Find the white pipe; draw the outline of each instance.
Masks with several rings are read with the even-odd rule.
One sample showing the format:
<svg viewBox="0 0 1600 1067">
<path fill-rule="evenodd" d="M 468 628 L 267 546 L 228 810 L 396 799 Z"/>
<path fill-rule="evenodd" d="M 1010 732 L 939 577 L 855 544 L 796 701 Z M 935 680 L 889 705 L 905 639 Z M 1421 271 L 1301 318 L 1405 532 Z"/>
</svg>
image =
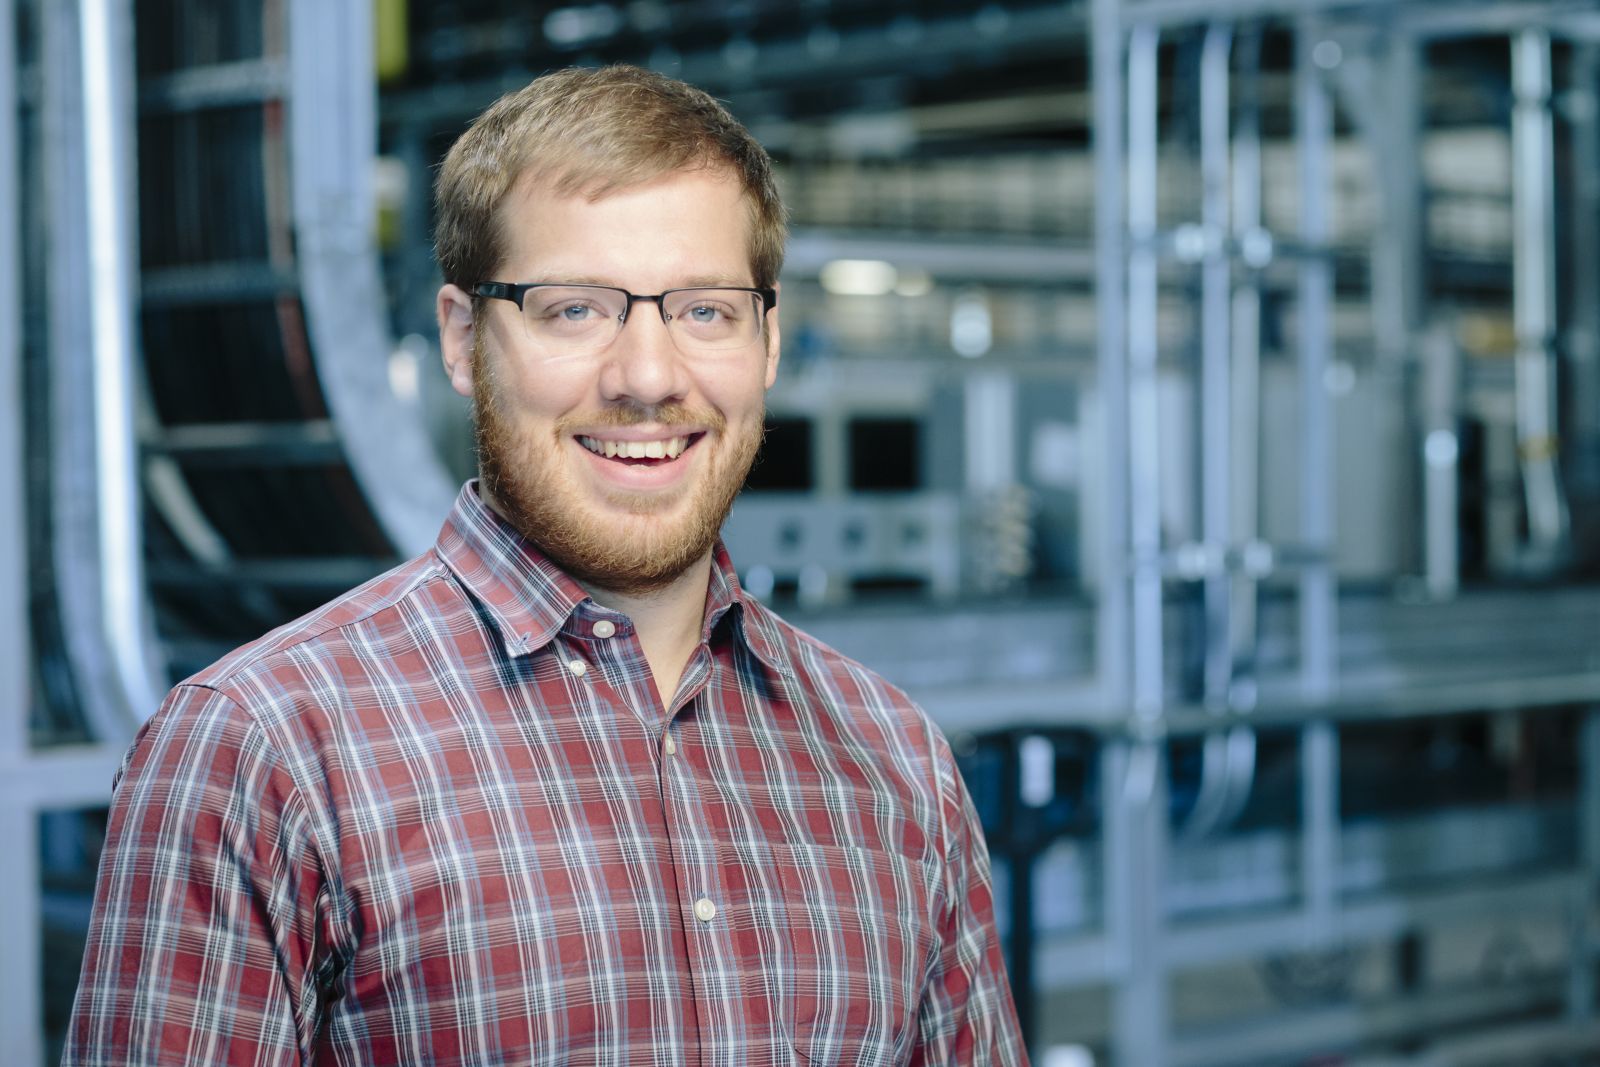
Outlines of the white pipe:
<svg viewBox="0 0 1600 1067">
<path fill-rule="evenodd" d="M 135 230 L 131 203 L 135 181 L 129 132 L 134 124 L 132 13 L 129 0 L 82 0 L 79 7 L 82 72 L 82 117 L 89 270 L 86 288 L 92 343 L 97 513 L 102 630 L 118 689 L 133 722 L 153 714 L 164 689 L 153 671 L 149 640 L 152 633 L 144 575 L 143 543 L 133 397 L 135 364 L 133 311 Z"/>
</svg>

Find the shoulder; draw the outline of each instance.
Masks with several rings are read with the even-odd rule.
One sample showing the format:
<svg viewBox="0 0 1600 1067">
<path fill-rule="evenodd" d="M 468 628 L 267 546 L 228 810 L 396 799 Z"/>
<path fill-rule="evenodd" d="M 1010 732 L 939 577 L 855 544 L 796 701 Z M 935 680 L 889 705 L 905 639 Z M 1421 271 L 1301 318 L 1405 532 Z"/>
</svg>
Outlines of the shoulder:
<svg viewBox="0 0 1600 1067">
<path fill-rule="evenodd" d="M 949 759 L 945 738 L 927 714 L 905 691 L 875 671 L 786 620 L 763 605 L 746 600 L 746 623 L 766 640 L 789 687 L 813 705 L 817 713 L 836 721 L 839 728 L 867 743 L 926 783 L 934 783 L 941 775 L 940 763 Z"/>
<path fill-rule="evenodd" d="M 439 558 L 431 550 L 377 576 L 320 607 L 244 645 L 181 682 L 179 686 L 210 690 L 254 710 L 273 704 L 299 681 L 340 673 L 340 661 L 384 656 L 414 638 L 419 623 L 466 605 L 466 599 Z"/>
</svg>

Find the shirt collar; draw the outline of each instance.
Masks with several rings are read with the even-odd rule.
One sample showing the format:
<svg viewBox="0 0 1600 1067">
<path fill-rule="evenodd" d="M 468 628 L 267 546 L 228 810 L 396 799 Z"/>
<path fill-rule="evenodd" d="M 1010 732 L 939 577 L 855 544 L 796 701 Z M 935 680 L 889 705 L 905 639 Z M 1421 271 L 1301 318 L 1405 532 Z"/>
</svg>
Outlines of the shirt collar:
<svg viewBox="0 0 1600 1067">
<path fill-rule="evenodd" d="M 463 486 L 435 544 L 439 557 L 494 618 L 508 656 L 522 656 L 547 644 L 563 629 L 574 612 L 590 598 L 584 589 L 483 502 L 475 479 Z M 701 639 L 708 642 L 721 622 L 731 615 L 729 628 L 763 664 L 780 673 L 790 673 L 769 613 L 741 587 L 729 554 L 719 538 L 714 549 Z"/>
<path fill-rule="evenodd" d="M 463 486 L 435 544 L 439 557 L 495 619 L 508 655 L 521 656 L 545 645 L 562 629 L 572 612 L 589 597 L 578 583 L 545 557 L 481 500 L 476 479 Z"/>
<path fill-rule="evenodd" d="M 734 617 L 730 630 L 738 635 L 753 654 L 772 670 L 784 674 L 792 673 L 780 651 L 781 645 L 773 631 L 773 620 L 760 603 L 740 586 L 735 568 L 723 542 L 719 539 L 714 547 L 702 636 L 702 640 L 709 642 L 711 635 L 721 620 L 731 612 Z"/>
</svg>

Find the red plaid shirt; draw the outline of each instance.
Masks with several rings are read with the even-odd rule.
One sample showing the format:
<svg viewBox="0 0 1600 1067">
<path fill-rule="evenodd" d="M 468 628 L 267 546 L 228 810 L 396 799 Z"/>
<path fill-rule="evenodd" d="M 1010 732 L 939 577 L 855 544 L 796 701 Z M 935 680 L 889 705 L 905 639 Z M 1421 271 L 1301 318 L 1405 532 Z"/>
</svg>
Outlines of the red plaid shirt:
<svg viewBox="0 0 1600 1067">
<path fill-rule="evenodd" d="M 699 644 L 669 708 L 659 702 L 629 618 L 602 608 L 481 504 L 469 485 L 430 552 L 246 647 L 176 687 L 136 741 L 119 776 L 65 1064 L 651 1064 L 1025 1064 L 995 933 L 987 858 L 974 812 L 942 736 L 905 696 L 865 669 L 796 630 L 742 592 L 719 545 Z"/>
</svg>

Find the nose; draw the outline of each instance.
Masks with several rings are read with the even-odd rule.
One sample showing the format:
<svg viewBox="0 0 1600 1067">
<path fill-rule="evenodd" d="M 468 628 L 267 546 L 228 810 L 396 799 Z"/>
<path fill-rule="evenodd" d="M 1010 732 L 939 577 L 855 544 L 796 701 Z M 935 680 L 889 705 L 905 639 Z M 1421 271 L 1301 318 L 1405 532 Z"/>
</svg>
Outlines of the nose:
<svg viewBox="0 0 1600 1067">
<path fill-rule="evenodd" d="M 654 308 L 637 307 L 632 302 L 618 336 L 602 355 L 600 386 L 604 399 L 614 402 L 632 401 L 645 407 L 683 398 L 689 387 L 686 365 L 669 332 L 658 299 L 634 297 L 634 301 L 644 300 L 655 304 Z"/>
</svg>

